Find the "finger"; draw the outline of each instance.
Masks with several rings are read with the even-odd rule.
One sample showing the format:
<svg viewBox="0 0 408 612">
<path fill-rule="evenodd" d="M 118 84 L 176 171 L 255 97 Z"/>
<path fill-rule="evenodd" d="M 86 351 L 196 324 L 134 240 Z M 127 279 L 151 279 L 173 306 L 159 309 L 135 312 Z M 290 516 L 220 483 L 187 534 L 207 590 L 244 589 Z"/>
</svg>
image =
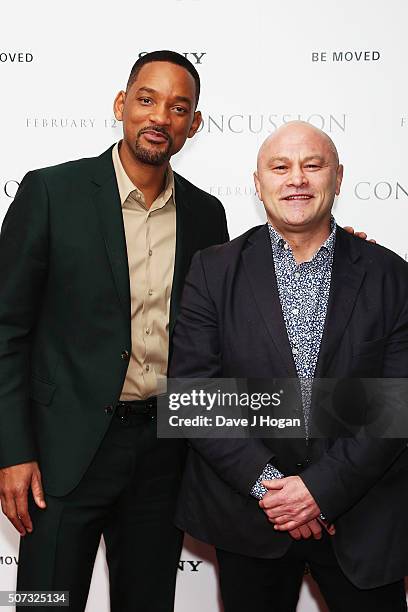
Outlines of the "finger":
<svg viewBox="0 0 408 612">
<path fill-rule="evenodd" d="M 367 234 L 365 232 L 361 231 L 359 232 L 355 232 L 355 235 L 360 238 L 364 240 L 368 239 L 367 238 Z"/>
<path fill-rule="evenodd" d="M 268 509 L 281 507 L 284 501 L 284 499 L 278 494 L 272 495 L 266 494 L 263 498 L 259 503 L 260 507 L 264 509 Z"/>
<path fill-rule="evenodd" d="M 334 525 L 324 525 L 324 526 L 326 530 L 329 534 L 330 536 L 335 535 L 336 531 Z"/>
<path fill-rule="evenodd" d="M 294 519 L 294 515 L 288 513 L 288 508 L 279 508 L 277 509 L 264 510 L 265 514 L 267 515 L 269 519 L 274 521 L 278 523 L 278 524 L 282 524 Z"/>
<path fill-rule="evenodd" d="M 29 514 L 28 507 L 27 494 L 27 490 L 15 498 L 17 514 L 25 528 L 30 534 L 33 530 L 31 518 Z"/>
<path fill-rule="evenodd" d="M 265 513 L 267 514 L 269 518 L 273 519 L 277 524 L 284 524 L 292 520 L 294 520 L 294 516 L 292 514 L 288 514 L 286 509 L 280 512 L 278 511 L 269 510 Z"/>
<path fill-rule="evenodd" d="M 349 233 L 354 234 L 354 228 L 350 226 L 344 226 L 344 228 L 343 229 Z"/>
<path fill-rule="evenodd" d="M 286 479 L 274 479 L 272 480 L 263 480 L 262 483 L 268 490 L 279 490 L 283 488 L 284 484 L 283 481 Z"/>
<path fill-rule="evenodd" d="M 286 523 L 280 524 L 274 524 L 274 529 L 278 531 L 289 531 L 298 528 L 303 524 L 301 521 L 291 520 Z"/>
<path fill-rule="evenodd" d="M 308 526 L 312 532 L 313 538 L 318 540 L 322 538 L 322 528 L 320 524 L 317 520 L 313 520 L 308 523 Z"/>
<path fill-rule="evenodd" d="M 289 534 L 293 539 L 297 540 L 300 540 L 302 537 L 301 533 L 299 529 L 295 529 L 290 531 L 289 530 Z"/>
<path fill-rule="evenodd" d="M 330 535 L 335 535 L 336 532 L 335 528 L 333 524 L 328 524 L 327 521 L 324 521 L 318 517 L 317 519 L 318 521 L 325 529 L 329 534 Z"/>
<path fill-rule="evenodd" d="M 41 474 L 39 471 L 33 473 L 31 484 L 31 488 L 34 500 L 37 505 L 38 506 L 43 509 L 46 507 L 46 504 L 42 485 Z"/>
<path fill-rule="evenodd" d="M 299 527 L 299 530 L 301 534 L 303 539 L 307 539 L 311 537 L 312 533 L 311 529 L 307 526 L 309 525 L 303 525 Z"/>
<path fill-rule="evenodd" d="M 377 244 L 377 241 L 374 239 L 369 239 L 368 242 L 375 244 Z"/>
<path fill-rule="evenodd" d="M 292 516 L 286 515 L 282 515 L 284 516 L 276 518 L 270 517 L 268 515 L 268 520 L 273 523 L 276 524 L 280 525 L 288 523 L 291 521 L 295 520 Z M 299 525 L 304 524 L 304 521 L 298 521 Z M 278 524 L 277 522 L 278 518 L 279 520 Z"/>
<path fill-rule="evenodd" d="M 3 508 L 4 513 L 15 528 L 20 534 L 21 536 L 25 536 L 26 532 L 25 528 L 18 515 L 16 504 L 14 498 L 10 495 L 5 496 L 5 505 Z"/>
</svg>

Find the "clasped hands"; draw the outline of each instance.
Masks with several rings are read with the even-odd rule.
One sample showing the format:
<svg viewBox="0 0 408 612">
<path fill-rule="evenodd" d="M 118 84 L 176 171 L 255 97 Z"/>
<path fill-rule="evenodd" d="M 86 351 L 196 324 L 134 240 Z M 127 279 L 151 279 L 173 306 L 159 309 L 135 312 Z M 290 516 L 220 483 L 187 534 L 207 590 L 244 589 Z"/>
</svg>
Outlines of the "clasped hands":
<svg viewBox="0 0 408 612">
<path fill-rule="evenodd" d="M 323 528 L 331 535 L 335 534 L 335 529 L 333 525 L 327 525 L 318 517 L 322 512 L 302 480 L 299 476 L 290 476 L 282 479 L 266 480 L 261 483 L 269 490 L 258 504 L 267 516 L 269 521 L 274 524 L 274 529 L 278 531 L 287 531 L 296 540 L 312 537 L 321 540 Z"/>
</svg>

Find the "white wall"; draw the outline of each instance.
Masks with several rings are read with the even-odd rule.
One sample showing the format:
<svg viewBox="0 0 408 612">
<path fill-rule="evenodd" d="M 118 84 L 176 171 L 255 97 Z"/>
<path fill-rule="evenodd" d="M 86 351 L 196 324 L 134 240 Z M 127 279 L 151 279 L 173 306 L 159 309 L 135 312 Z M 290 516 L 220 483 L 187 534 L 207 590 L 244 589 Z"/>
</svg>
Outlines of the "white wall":
<svg viewBox="0 0 408 612">
<path fill-rule="evenodd" d="M 0 109 L 3 151 L 0 167 L 0 218 L 4 215 L 16 189 L 16 184 L 27 170 L 101 152 L 121 136 L 121 129 L 112 119 L 112 101 L 117 91 L 124 87 L 131 66 L 140 52 L 166 48 L 189 53 L 188 58 L 197 63 L 202 80 L 201 109 L 205 120 L 201 132 L 174 158 L 173 167 L 203 188 L 220 197 L 226 208 L 232 238 L 264 220 L 262 207 L 254 196 L 252 177 L 257 148 L 269 132 L 287 120 L 301 117 L 325 129 L 337 144 L 345 169 L 343 188 L 335 209 L 337 221 L 363 229 L 377 240 L 407 258 L 408 187 L 407 154 L 408 116 L 406 74 L 408 5 L 404 0 L 384 1 L 316 0 L 310 4 L 295 0 L 286 3 L 263 0 L 224 2 L 212 0 L 160 0 L 146 4 L 126 0 L 112 5 L 94 0 L 57 3 L 47 0 L 16 2 L 3 6 L 0 27 Z M 217 610 L 218 591 L 211 549 L 189 541 L 182 555 L 185 570 L 179 572 L 176 612 Z M 18 540 L 6 520 L 0 516 L 0 590 L 14 589 Z M 87 611 L 107 612 L 108 604 L 105 562 L 100 548 Z M 303 587 L 299 608 L 300 612 L 315 612 L 319 609 L 307 585 Z M 189 561 L 203 560 L 193 572 Z M 334 53 L 343 60 L 335 61 Z"/>
</svg>

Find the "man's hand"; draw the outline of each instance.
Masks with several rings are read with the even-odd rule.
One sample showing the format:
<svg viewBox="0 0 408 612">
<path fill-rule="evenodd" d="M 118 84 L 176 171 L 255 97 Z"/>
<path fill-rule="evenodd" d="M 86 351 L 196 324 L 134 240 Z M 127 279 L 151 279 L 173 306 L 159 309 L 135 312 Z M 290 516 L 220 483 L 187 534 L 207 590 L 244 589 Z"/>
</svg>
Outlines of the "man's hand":
<svg viewBox="0 0 408 612">
<path fill-rule="evenodd" d="M 364 240 L 367 240 L 367 234 L 364 232 L 355 232 L 354 228 L 350 226 L 344 226 L 344 228 L 343 229 L 349 233 L 355 235 L 360 238 Z M 376 244 L 376 240 L 372 239 L 370 239 L 369 242 Z"/>
<path fill-rule="evenodd" d="M 314 539 L 321 539 L 322 535 L 322 527 L 317 519 L 313 519 L 313 520 L 295 529 L 289 531 L 289 535 L 296 540 L 307 539 L 313 536 Z"/>
<path fill-rule="evenodd" d="M 28 490 L 31 488 L 35 503 L 43 510 L 46 506 L 41 480 L 41 474 L 37 462 L 28 462 L 0 469 L 0 499 L 3 512 L 22 536 L 32 532 L 33 528 L 32 522 L 28 510 Z"/>
<path fill-rule="evenodd" d="M 321 539 L 322 535 L 323 527 L 327 532 L 331 536 L 335 535 L 335 529 L 334 525 L 329 525 L 325 523 L 319 518 L 312 520 L 298 528 L 289 531 L 289 535 L 296 540 L 307 539 L 313 536 L 314 539 Z"/>
<path fill-rule="evenodd" d="M 303 526 L 319 516 L 321 511 L 314 499 L 299 476 L 290 476 L 285 478 L 265 481 L 262 484 L 269 490 L 260 501 L 259 504 L 266 514 L 269 521 L 274 523 L 274 529 L 282 531 L 292 531 Z"/>
</svg>

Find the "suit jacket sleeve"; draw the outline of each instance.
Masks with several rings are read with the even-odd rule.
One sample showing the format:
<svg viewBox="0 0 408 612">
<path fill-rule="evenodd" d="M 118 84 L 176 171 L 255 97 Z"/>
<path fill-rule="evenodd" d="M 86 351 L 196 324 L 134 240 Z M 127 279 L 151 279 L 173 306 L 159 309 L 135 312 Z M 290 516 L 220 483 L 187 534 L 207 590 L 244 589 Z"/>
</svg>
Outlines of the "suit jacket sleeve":
<svg viewBox="0 0 408 612">
<path fill-rule="evenodd" d="M 201 252 L 197 252 L 193 259 L 185 283 L 180 313 L 178 317 L 173 336 L 173 353 L 169 371 L 172 378 L 213 378 L 222 377 L 222 366 L 220 338 L 220 328 L 216 306 L 208 290 Z M 235 490 L 247 496 L 255 482 L 267 463 L 272 459 L 273 453 L 258 439 L 203 439 L 189 439 L 190 444 L 205 460 L 220 477 Z"/>
<path fill-rule="evenodd" d="M 46 187 L 39 172 L 30 172 L 24 178 L 14 200 L 5 216 L 0 236 L 0 467 L 18 464 L 36 459 L 36 449 L 30 419 L 29 385 L 30 379 L 30 355 L 31 341 L 46 281 L 47 272 L 48 234 L 48 197 Z"/>
<path fill-rule="evenodd" d="M 307 468 L 300 476 L 317 502 L 321 510 L 329 521 L 334 520 L 354 505 L 384 474 L 407 446 L 407 438 L 374 438 L 364 434 L 360 436 L 338 439 L 319 461 Z M 403 307 L 393 331 L 388 338 L 384 360 L 383 378 L 408 378 L 408 302 Z M 401 403 L 401 397 L 396 397 L 395 404 Z"/>
</svg>

